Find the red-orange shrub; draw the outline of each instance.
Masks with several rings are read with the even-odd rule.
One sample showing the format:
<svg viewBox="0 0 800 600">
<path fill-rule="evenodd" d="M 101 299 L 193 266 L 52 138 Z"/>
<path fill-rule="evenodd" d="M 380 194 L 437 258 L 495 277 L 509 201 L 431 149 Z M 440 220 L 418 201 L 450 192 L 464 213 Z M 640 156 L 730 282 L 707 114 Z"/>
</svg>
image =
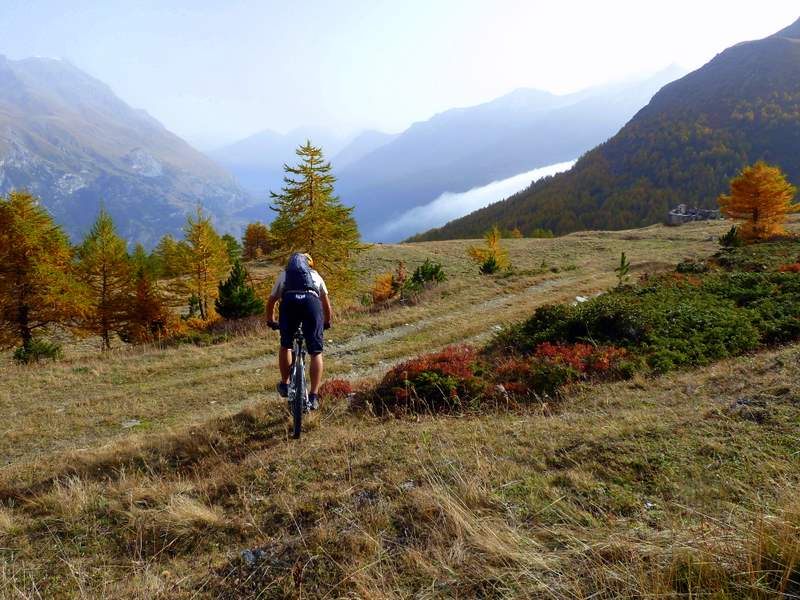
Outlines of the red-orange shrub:
<svg viewBox="0 0 800 600">
<path fill-rule="evenodd" d="M 778 272 L 783 272 L 800 273 L 800 262 L 797 263 L 785 264 L 778 267 Z"/>
<path fill-rule="evenodd" d="M 617 367 L 627 355 L 626 349 L 609 346 L 598 347 L 588 344 L 579 343 L 571 344 L 552 344 L 548 342 L 544 342 L 537 347 L 533 359 L 547 363 L 565 365 L 580 373 L 590 375 L 602 375 Z"/>
<path fill-rule="evenodd" d="M 530 394 L 531 390 L 531 359 L 513 356 L 506 358 L 500 359 L 493 369 L 492 379 L 503 387 L 506 392 L 515 396 L 524 396 Z"/>
<path fill-rule="evenodd" d="M 478 354 L 475 348 L 463 345 L 448 347 L 439 352 L 417 357 L 396 366 L 388 372 L 373 393 L 374 404 L 378 411 L 402 409 L 441 411 L 463 408 L 481 399 L 486 385 L 476 373 Z"/>
<path fill-rule="evenodd" d="M 353 389 L 349 381 L 341 379 L 332 379 L 324 381 L 320 388 L 320 396 L 325 399 L 342 399 L 347 397 L 353 393 Z"/>
</svg>

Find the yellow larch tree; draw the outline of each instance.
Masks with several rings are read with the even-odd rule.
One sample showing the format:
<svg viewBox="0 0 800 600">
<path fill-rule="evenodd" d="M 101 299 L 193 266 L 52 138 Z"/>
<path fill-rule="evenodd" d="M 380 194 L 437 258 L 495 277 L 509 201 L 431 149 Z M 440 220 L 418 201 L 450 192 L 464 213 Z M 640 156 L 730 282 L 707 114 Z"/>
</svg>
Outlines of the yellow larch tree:
<svg viewBox="0 0 800 600">
<path fill-rule="evenodd" d="M 485 242 L 485 246 L 473 246 L 468 249 L 468 254 L 480 267 L 482 273 L 487 274 L 491 274 L 505 268 L 509 267 L 510 263 L 507 250 L 502 246 L 501 242 L 502 236 L 499 228 L 496 224 L 484 236 Z"/>
<path fill-rule="evenodd" d="M 85 290 L 75 278 L 72 251 L 67 237 L 36 198 L 28 192 L 11 192 L 7 197 L 0 197 L 0 348 L 12 347 L 18 344 L 26 351 L 30 348 L 36 334 L 52 324 L 75 327 L 88 310 Z"/>
<path fill-rule="evenodd" d="M 189 216 L 184 230 L 185 238 L 182 248 L 182 272 L 186 275 L 179 280 L 181 290 L 197 298 L 201 320 L 209 319 L 214 308 L 213 301 L 218 297 L 218 283 L 227 277 L 230 267 L 227 245 L 214 228 L 209 218 L 198 208 L 195 217 Z"/>
<path fill-rule="evenodd" d="M 105 210 L 101 209 L 96 221 L 78 249 L 77 273 L 80 279 L 87 287 L 90 306 L 84 325 L 87 330 L 100 336 L 102 350 L 109 350 L 111 346 L 111 332 L 120 333 L 126 329 L 129 315 L 127 310 L 130 296 L 133 290 L 131 267 L 127 252 L 126 242 L 117 235 L 112 218 Z"/>
<path fill-rule="evenodd" d="M 740 174 L 731 181 L 731 194 L 721 195 L 718 200 L 724 216 L 743 222 L 739 228 L 739 236 L 746 241 L 762 240 L 785 233 L 783 226 L 789 213 L 800 211 L 800 204 L 793 204 L 797 189 L 788 182 L 783 172 L 778 168 L 759 161 L 754 165 L 745 167 Z"/>
</svg>

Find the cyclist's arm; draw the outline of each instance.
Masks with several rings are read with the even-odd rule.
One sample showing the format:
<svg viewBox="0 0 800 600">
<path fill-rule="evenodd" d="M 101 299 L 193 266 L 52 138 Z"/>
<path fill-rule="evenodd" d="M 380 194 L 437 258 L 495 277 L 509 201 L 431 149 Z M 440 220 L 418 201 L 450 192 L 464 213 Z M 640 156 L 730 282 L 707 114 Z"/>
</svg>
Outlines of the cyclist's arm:
<svg viewBox="0 0 800 600">
<path fill-rule="evenodd" d="M 324 323 L 331 323 L 332 319 L 332 308 L 328 294 L 322 294 L 321 297 L 322 305 L 324 316 Z"/>
<path fill-rule="evenodd" d="M 266 310 L 267 321 L 272 323 L 274 315 L 274 308 L 281 295 L 285 273 L 286 272 L 282 272 L 277 278 L 269 297 Z"/>
<path fill-rule="evenodd" d="M 272 322 L 274 319 L 274 307 L 277 302 L 278 298 L 270 296 L 268 300 L 266 310 L 266 314 L 268 322 Z"/>
</svg>

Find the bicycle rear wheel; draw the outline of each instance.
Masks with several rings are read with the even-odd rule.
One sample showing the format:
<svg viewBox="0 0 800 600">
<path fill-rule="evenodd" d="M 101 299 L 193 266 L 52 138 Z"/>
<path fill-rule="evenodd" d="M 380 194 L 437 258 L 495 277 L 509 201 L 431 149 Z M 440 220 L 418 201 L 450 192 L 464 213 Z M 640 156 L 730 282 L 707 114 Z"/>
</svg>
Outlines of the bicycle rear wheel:
<svg viewBox="0 0 800 600">
<path fill-rule="evenodd" d="M 293 438 L 297 439 L 301 436 L 303 414 L 305 407 L 305 381 L 303 361 L 296 358 L 294 362 L 294 367 L 292 375 L 294 392 L 294 396 L 292 399 L 291 407 L 293 420 Z"/>
</svg>

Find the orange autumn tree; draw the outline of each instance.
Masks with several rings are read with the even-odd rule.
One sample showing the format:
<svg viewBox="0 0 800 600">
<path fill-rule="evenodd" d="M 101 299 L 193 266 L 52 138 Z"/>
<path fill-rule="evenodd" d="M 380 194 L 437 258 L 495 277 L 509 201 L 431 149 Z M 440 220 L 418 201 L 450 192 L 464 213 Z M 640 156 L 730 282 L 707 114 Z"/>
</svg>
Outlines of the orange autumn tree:
<svg viewBox="0 0 800 600">
<path fill-rule="evenodd" d="M 88 311 L 88 300 L 85 288 L 76 280 L 73 252 L 66 235 L 36 198 L 27 192 L 11 192 L 6 197 L 0 196 L 0 350 L 18 345 L 26 352 L 31 350 L 36 334 L 55 324 L 75 328 Z"/>
<path fill-rule="evenodd" d="M 732 180 L 730 195 L 721 195 L 718 200 L 724 216 L 744 222 L 739 226 L 739 234 L 744 241 L 762 240 L 784 233 L 784 224 L 789 213 L 800 211 L 800 204 L 793 204 L 797 189 L 787 181 L 786 177 L 780 169 L 759 161 L 755 165 L 745 167 L 739 176 Z"/>
</svg>

